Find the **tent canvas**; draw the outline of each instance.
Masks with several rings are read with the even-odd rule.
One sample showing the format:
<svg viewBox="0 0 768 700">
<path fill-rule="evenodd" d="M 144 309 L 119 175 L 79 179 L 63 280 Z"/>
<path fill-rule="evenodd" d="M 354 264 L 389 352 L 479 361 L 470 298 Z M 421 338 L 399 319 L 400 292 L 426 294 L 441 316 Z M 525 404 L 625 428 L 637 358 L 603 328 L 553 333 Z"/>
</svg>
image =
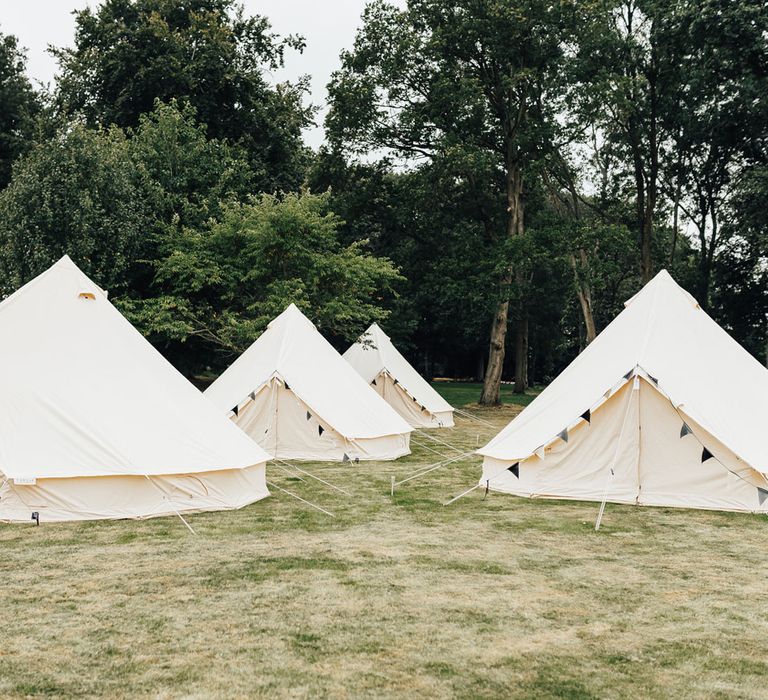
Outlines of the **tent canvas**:
<svg viewBox="0 0 768 700">
<path fill-rule="evenodd" d="M 0 375 L 3 388 L 0 404 L 0 520 L 28 522 L 35 511 L 43 521 L 144 517 L 192 511 L 237 508 L 267 496 L 264 468 L 268 455 L 235 428 L 135 330 L 108 300 L 105 294 L 67 256 L 0 303 L 0 329 L 2 336 Z"/>
<path fill-rule="evenodd" d="M 764 438 L 764 424 L 768 411 L 768 371 L 734 340 L 663 270 L 626 304 L 625 310 L 518 416 L 479 452 L 484 458 L 481 483 L 496 490 L 524 496 L 558 498 L 754 512 L 766 510 L 768 490 L 768 445 Z"/>
<path fill-rule="evenodd" d="M 295 305 L 291 304 L 285 311 L 272 321 L 264 332 L 205 392 L 206 396 L 270 454 L 282 459 L 331 461 L 390 460 L 408 454 L 411 428 L 381 397 L 377 395 L 339 354 Z"/>
<path fill-rule="evenodd" d="M 454 425 L 453 408 L 413 367 L 397 349 L 391 340 L 377 324 L 373 323 L 360 338 L 343 355 L 344 359 L 414 428 L 450 427 Z"/>
</svg>

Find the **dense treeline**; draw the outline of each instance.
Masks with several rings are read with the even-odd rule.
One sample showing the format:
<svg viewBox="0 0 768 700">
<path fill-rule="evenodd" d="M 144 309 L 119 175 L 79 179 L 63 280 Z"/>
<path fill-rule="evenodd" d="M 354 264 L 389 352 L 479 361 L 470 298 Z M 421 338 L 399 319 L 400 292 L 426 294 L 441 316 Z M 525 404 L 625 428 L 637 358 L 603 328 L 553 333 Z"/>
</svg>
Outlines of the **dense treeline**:
<svg viewBox="0 0 768 700">
<path fill-rule="evenodd" d="M 664 266 L 758 359 L 766 360 L 768 292 L 768 8 L 756 0 L 598 0 L 594 2 L 525 0 L 410 0 L 404 10 L 377 0 L 367 5 L 352 49 L 343 53 L 330 83 L 325 145 L 315 153 L 304 145 L 301 132 L 316 116 L 306 101 L 307 82 L 273 84 L 268 75 L 305 46 L 301 36 L 276 37 L 266 18 L 246 16 L 233 0 L 104 0 L 98 7 L 77 12 L 74 48 L 55 50 L 60 68 L 51 94 L 35 91 L 26 75 L 24 54 L 13 36 L 0 36 L 0 285 L 6 293 L 37 274 L 66 251 L 111 294 L 123 311 L 179 368 L 188 373 L 221 367 L 251 342 L 289 301 L 297 302 L 340 347 L 377 319 L 425 373 L 484 379 L 483 402 L 498 402 L 499 381 L 513 378 L 517 390 L 551 378 L 610 321 L 624 301 Z"/>
</svg>

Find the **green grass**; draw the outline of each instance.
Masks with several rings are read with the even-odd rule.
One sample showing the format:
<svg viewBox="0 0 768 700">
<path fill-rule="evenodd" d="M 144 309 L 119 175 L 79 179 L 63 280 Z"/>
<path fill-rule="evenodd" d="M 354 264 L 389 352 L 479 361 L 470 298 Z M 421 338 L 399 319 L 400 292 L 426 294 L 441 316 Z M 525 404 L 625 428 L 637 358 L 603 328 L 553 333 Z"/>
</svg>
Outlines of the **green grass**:
<svg viewBox="0 0 768 700">
<path fill-rule="evenodd" d="M 476 405 L 481 394 L 482 384 L 474 382 L 439 382 L 432 382 L 432 386 L 452 405 L 459 407 Z M 515 394 L 511 384 L 502 384 L 500 394 L 502 403 L 517 406 L 527 406 L 540 392 L 542 387 L 535 387 L 529 390 L 524 394 Z"/>
<path fill-rule="evenodd" d="M 597 504 L 527 500 L 476 491 L 447 508 L 441 504 L 477 481 L 479 460 L 470 458 L 403 486 L 389 498 L 390 475 L 402 478 L 437 458 L 417 445 L 412 456 L 390 463 L 303 465 L 355 494 L 347 499 L 317 483 L 297 481 L 274 469 L 269 479 L 335 512 L 333 519 L 281 494 L 235 512 L 198 514 L 189 518 L 198 535 L 194 538 L 177 519 L 1 526 L 0 697 L 219 698 L 225 697 L 360 698 L 764 698 L 768 684 L 768 606 L 763 573 L 768 565 L 768 521 L 763 517 L 700 511 L 608 506 L 601 532 L 593 531 Z M 464 451 L 487 438 L 474 423 L 460 418 L 456 429 L 434 434 Z M 500 428 L 520 407 L 475 410 Z M 416 433 L 414 442 L 429 444 L 429 438 Z"/>
</svg>

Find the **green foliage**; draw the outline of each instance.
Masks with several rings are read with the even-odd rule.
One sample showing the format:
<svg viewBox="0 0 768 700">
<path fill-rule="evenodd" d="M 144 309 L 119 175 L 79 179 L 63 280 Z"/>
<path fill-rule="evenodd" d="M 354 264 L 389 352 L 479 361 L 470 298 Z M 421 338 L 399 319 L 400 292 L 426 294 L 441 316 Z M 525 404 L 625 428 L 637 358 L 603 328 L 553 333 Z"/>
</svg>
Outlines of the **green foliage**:
<svg viewBox="0 0 768 700">
<path fill-rule="evenodd" d="M 388 315 L 381 308 L 381 300 L 401 279 L 391 261 L 369 254 L 363 241 L 342 245 L 338 239 L 339 218 L 328 210 L 328 195 L 303 194 L 280 197 L 265 194 L 248 202 L 224 204 L 221 219 L 212 221 L 203 229 L 183 228 L 165 241 L 163 254 L 157 262 L 152 294 L 146 299 L 125 301 L 123 307 L 135 323 L 158 343 L 169 344 L 170 351 L 180 343 L 197 342 L 228 357 L 243 351 L 289 303 L 294 303 L 312 318 L 323 333 L 351 342 L 372 321 L 381 321 Z"/>
<path fill-rule="evenodd" d="M 130 144 L 119 129 L 93 130 L 74 124 L 49 141 L 37 144 L 15 164 L 12 182 L 0 195 L 0 267 L 4 292 L 9 292 L 43 271 L 65 253 L 70 254 L 85 271 L 111 292 L 119 294 L 127 290 L 129 268 L 144 247 L 147 228 L 146 207 L 131 158 Z"/>
<path fill-rule="evenodd" d="M 28 150 L 34 127 L 34 121 L 41 108 L 40 101 L 25 74 L 26 60 L 14 36 L 0 34 L 0 189 L 6 186 L 10 178 L 12 162 L 20 155 Z"/>
<path fill-rule="evenodd" d="M 301 183 L 307 155 L 301 140 L 301 129 L 309 123 L 312 112 L 301 105 L 307 86 L 305 81 L 271 87 L 263 74 L 282 66 L 287 49 L 303 50 L 303 39 L 291 36 L 282 39 L 273 33 L 266 17 L 246 17 L 234 0 L 192 0 L 182 3 L 172 0 L 107 0 L 95 10 L 88 8 L 76 12 L 75 47 L 55 50 L 61 69 L 57 87 L 57 102 L 66 113 L 83 115 L 90 125 L 138 126 L 141 116 L 152 111 L 156 98 L 166 102 L 175 98 L 192 105 L 211 137 L 240 144 L 247 152 L 249 162 L 261 189 L 271 190 L 296 188 Z"/>
</svg>

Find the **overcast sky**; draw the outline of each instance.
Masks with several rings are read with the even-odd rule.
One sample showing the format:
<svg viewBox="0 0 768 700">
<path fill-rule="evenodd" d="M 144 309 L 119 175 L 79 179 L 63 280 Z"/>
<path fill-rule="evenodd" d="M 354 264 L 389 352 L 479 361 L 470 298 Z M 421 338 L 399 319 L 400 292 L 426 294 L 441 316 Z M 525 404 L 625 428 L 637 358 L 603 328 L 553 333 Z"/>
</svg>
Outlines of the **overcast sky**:
<svg viewBox="0 0 768 700">
<path fill-rule="evenodd" d="M 307 47 L 302 56 L 292 52 L 287 57 L 285 70 L 274 76 L 275 80 L 291 79 L 307 73 L 312 77 L 312 104 L 324 105 L 326 96 L 325 87 L 333 70 L 338 66 L 338 56 L 342 49 L 351 47 L 365 0 L 241 0 L 249 13 L 264 15 L 271 19 L 274 30 L 281 34 L 301 34 L 307 39 Z M 47 51 L 47 46 L 71 46 L 74 35 L 74 19 L 71 11 L 99 4 L 97 0 L 0 0 L 0 32 L 15 35 L 20 38 L 20 44 L 27 49 L 29 74 L 32 79 L 51 84 L 56 71 L 56 63 Z M 318 126 L 306 133 L 306 141 L 315 148 L 323 139 L 322 112 L 317 116 Z"/>
</svg>

